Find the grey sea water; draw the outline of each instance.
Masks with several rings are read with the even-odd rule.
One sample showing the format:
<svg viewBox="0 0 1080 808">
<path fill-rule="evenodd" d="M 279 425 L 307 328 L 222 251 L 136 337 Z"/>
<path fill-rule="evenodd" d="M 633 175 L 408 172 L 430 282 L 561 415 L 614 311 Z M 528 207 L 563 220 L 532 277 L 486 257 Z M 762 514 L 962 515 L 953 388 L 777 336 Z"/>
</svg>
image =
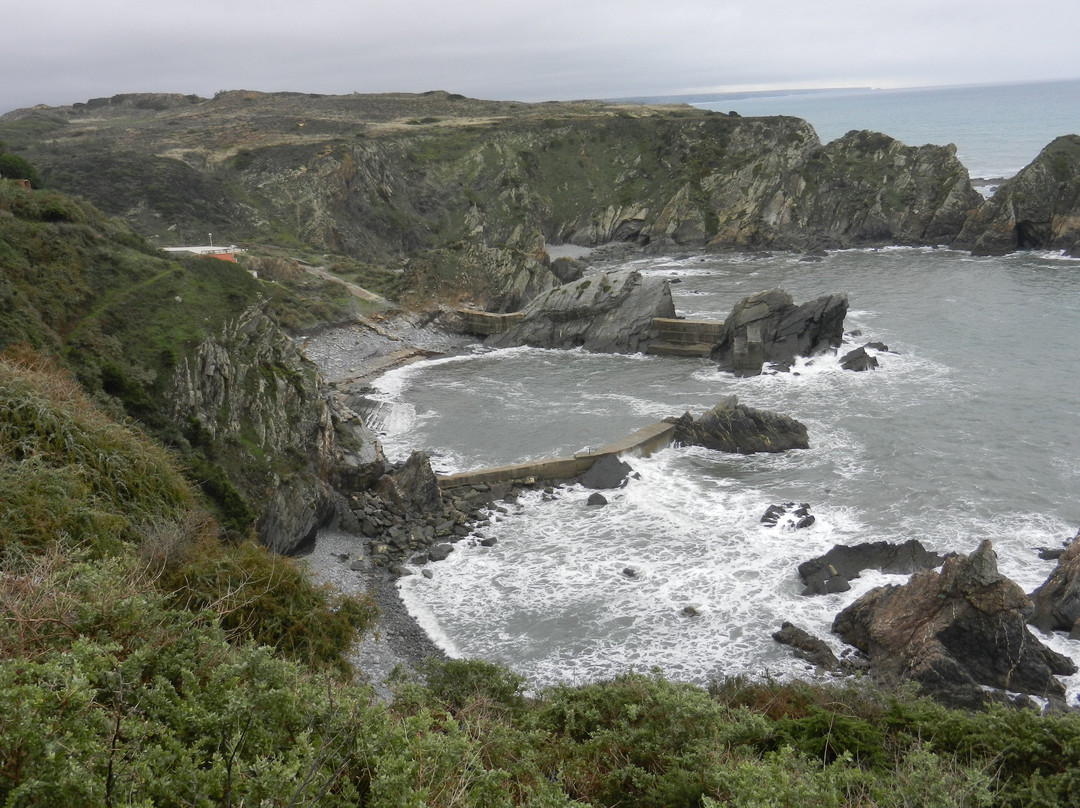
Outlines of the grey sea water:
<svg viewBox="0 0 1080 808">
<path fill-rule="evenodd" d="M 704 360 L 599 355 L 522 348 L 441 359 L 393 371 L 377 383 L 389 407 L 383 440 L 392 458 L 425 448 L 443 471 L 460 470 L 560 454 L 603 445 L 651 422 L 688 410 L 697 415 L 732 392 L 747 404 L 793 415 L 809 426 L 810 450 L 744 458 L 695 449 L 669 449 L 632 462 L 639 475 L 603 509 L 586 507 L 587 490 L 566 487 L 553 499 L 532 495 L 484 530 L 499 541 L 490 549 L 463 543 L 427 577 L 405 577 L 399 589 L 409 609 L 447 652 L 505 663 L 538 684 L 581 681 L 657 666 L 672 677 L 701 683 L 724 673 L 810 677 L 814 672 L 773 642 L 770 634 L 790 619 L 844 650 L 829 631 L 834 614 L 872 587 L 904 578 L 866 573 L 848 594 L 801 597 L 796 565 L 840 543 L 917 538 L 932 550 L 970 552 L 985 538 L 994 542 L 1002 570 L 1030 592 L 1054 567 L 1038 558 L 1037 547 L 1058 545 L 1076 533 L 1080 515 L 1080 261 L 1051 253 L 979 258 L 948 250 L 886 249 L 836 252 L 813 264 L 792 256 L 687 256 L 636 260 L 636 269 L 672 278 L 677 310 L 683 316 L 722 319 L 739 298 L 762 289 L 782 286 L 799 301 L 834 292 L 849 293 L 850 348 L 872 339 L 889 345 L 874 373 L 844 372 L 833 355 L 802 362 L 794 373 L 735 380 Z M 1080 81 L 1031 85 L 821 94 L 717 101 L 712 107 L 745 115 L 790 114 L 808 118 L 825 142 L 853 129 L 878 129 L 910 144 L 955 143 L 972 176 L 1008 177 L 1058 135 L 1080 132 Z M 807 501 L 818 521 L 801 532 L 765 528 L 758 521 L 769 504 Z M 1080 662 L 1080 643 L 1058 635 L 1043 639 Z M 1080 676 L 1067 683 L 1073 697 L 1080 691 Z"/>
<path fill-rule="evenodd" d="M 506 663 L 538 684 L 587 680 L 657 665 L 672 677 L 699 682 L 724 674 L 807 676 L 812 672 L 769 637 L 784 620 L 791 619 L 843 649 L 828 633 L 835 613 L 873 586 L 904 578 L 867 573 L 848 594 L 801 597 L 796 565 L 838 543 L 917 539 L 938 552 L 971 552 L 984 538 L 993 541 L 1004 572 L 1030 592 L 1054 566 L 1038 559 L 1036 547 L 1061 545 L 1080 525 L 1080 357 L 1074 328 L 1080 313 L 1080 261 L 1049 253 L 978 259 L 952 250 L 896 249 L 835 252 L 816 264 L 794 256 L 649 258 L 632 262 L 636 269 L 672 278 L 678 312 L 689 317 L 722 319 L 739 298 L 764 288 L 783 287 L 801 301 L 834 291 L 850 294 L 851 347 L 872 340 L 888 343 L 877 372 L 843 372 L 832 354 L 801 363 L 793 373 L 742 379 L 721 373 L 707 360 L 612 356 L 522 348 L 437 360 L 393 371 L 379 382 L 382 397 L 393 406 L 384 441 L 392 457 L 427 448 L 443 470 L 467 469 L 601 446 L 650 422 L 688 410 L 698 414 L 732 392 L 746 404 L 789 414 L 808 424 L 811 449 L 779 455 L 741 457 L 678 447 L 632 463 L 640 475 L 601 509 L 586 507 L 587 491 L 572 486 L 550 501 L 536 495 L 486 529 L 499 540 L 493 549 L 463 544 L 427 578 L 406 577 L 400 588 L 409 609 L 448 652 Z M 758 521 L 770 503 L 808 502 L 818 522 L 807 530 L 767 529 Z M 1080 643 L 1051 636 L 1053 647 L 1080 659 Z"/>
</svg>

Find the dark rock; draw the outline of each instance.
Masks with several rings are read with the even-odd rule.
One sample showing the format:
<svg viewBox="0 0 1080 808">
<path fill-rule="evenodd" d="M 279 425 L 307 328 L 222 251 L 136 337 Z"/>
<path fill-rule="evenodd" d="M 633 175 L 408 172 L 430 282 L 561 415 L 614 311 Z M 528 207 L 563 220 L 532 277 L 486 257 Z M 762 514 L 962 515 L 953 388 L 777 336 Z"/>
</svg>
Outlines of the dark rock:
<svg viewBox="0 0 1080 808">
<path fill-rule="evenodd" d="M 946 558 L 925 549 L 918 540 L 911 539 L 899 545 L 886 542 L 865 543 L 853 546 L 837 545 L 825 554 L 800 564 L 797 570 L 806 587 L 802 594 L 807 595 L 821 594 L 838 590 L 830 589 L 830 581 L 838 577 L 846 581 L 857 578 L 864 569 L 876 569 L 884 573 L 899 574 L 910 574 L 917 570 L 935 568 L 943 564 Z M 831 586 L 838 586 L 834 581 Z"/>
<path fill-rule="evenodd" d="M 386 499 L 390 505 L 396 507 L 402 516 L 406 512 L 420 515 L 441 513 L 444 507 L 438 484 L 426 453 L 415 450 L 401 466 L 381 478 L 374 487 L 375 492 Z"/>
<path fill-rule="evenodd" d="M 688 413 L 676 418 L 664 419 L 676 426 L 673 442 L 680 445 L 696 445 L 720 451 L 744 454 L 760 452 L 779 452 L 791 449 L 804 449 L 809 447 L 806 426 L 787 416 L 748 407 L 739 403 L 736 395 L 730 395 L 696 420 Z"/>
<path fill-rule="evenodd" d="M 864 348 L 868 348 L 876 351 L 892 353 L 886 344 L 881 342 L 869 342 L 865 344 Z"/>
<path fill-rule="evenodd" d="M 580 478 L 580 482 L 584 487 L 592 489 L 613 489 L 622 487 L 633 470 L 631 466 L 615 455 L 609 454 L 600 456 L 593 464 Z"/>
<path fill-rule="evenodd" d="M 841 668 L 841 663 L 826 642 L 785 620 L 780 630 L 772 634 L 773 639 L 782 644 L 792 647 L 796 656 L 809 662 L 819 668 L 833 672 L 839 672 Z"/>
<path fill-rule="evenodd" d="M 1056 560 L 1060 558 L 1065 551 L 1064 547 L 1058 548 L 1052 548 L 1040 547 L 1037 548 L 1038 556 L 1041 560 Z"/>
<path fill-rule="evenodd" d="M 785 520 L 785 527 L 792 529 L 801 529 L 809 527 L 815 523 L 816 519 L 809 511 L 809 504 L 803 503 L 796 507 L 795 503 L 787 503 L 780 505 L 770 505 L 760 520 L 761 523 L 774 528 L 780 521 L 790 513 L 790 518 Z"/>
<path fill-rule="evenodd" d="M 809 356 L 839 347 L 843 337 L 843 324 L 848 308 L 847 296 L 842 294 L 824 296 L 796 307 L 789 293 L 779 289 L 773 289 L 752 295 L 738 302 L 725 321 L 721 335 L 709 354 L 720 368 L 741 375 L 759 375 L 764 362 L 782 363 L 790 366 L 797 356 Z"/>
<path fill-rule="evenodd" d="M 842 369 L 859 372 L 876 369 L 879 365 L 877 358 L 867 353 L 864 347 L 859 347 L 844 355 L 839 362 Z"/>
<path fill-rule="evenodd" d="M 672 318 L 676 316 L 669 285 L 665 279 L 643 276 L 634 269 L 597 273 L 578 281 L 560 286 L 533 299 L 522 311 L 522 317 L 505 332 L 489 335 L 485 344 L 496 347 L 530 346 L 568 349 L 581 346 L 590 351 L 613 353 L 631 353 L 643 351 L 655 336 L 653 318 Z"/>
<path fill-rule="evenodd" d="M 625 577 L 633 579 L 639 577 L 640 573 L 636 568 L 632 567 L 625 567 L 622 571 L 622 573 Z"/>
<path fill-rule="evenodd" d="M 1046 581 L 1030 595 L 1034 607 L 1030 619 L 1030 623 L 1043 631 L 1072 631 L 1080 617 L 1080 531 L 1077 536 L 1067 545 L 1058 559 L 1058 564 Z"/>
<path fill-rule="evenodd" d="M 566 257 L 560 257 L 551 261 L 549 269 L 562 284 L 573 282 L 582 279 L 584 272 L 584 265 L 579 261 Z"/>
<path fill-rule="evenodd" d="M 429 569 L 422 569 L 421 574 L 424 578 L 429 580 L 433 579 L 434 575 L 433 571 Z"/>
<path fill-rule="evenodd" d="M 604 506 L 608 504 L 608 499 L 598 492 L 595 492 L 589 496 L 586 504 L 589 506 Z"/>
<path fill-rule="evenodd" d="M 978 707 L 988 699 L 984 687 L 1029 694 L 1063 705 L 1065 688 L 1055 676 L 1077 672 L 1071 660 L 1042 645 L 1028 629 L 1025 620 L 1031 603 L 1020 588 L 998 572 L 997 559 L 990 542 L 984 541 L 972 555 L 948 557 L 940 573 L 928 570 L 916 572 L 907 585 L 876 588 L 842 611 L 834 620 L 833 631 L 868 656 L 871 675 L 885 686 L 894 686 L 907 679 L 917 682 L 924 692 L 951 706 Z"/>
<path fill-rule="evenodd" d="M 683 608 L 679 613 L 684 617 L 692 618 L 700 616 L 700 612 L 698 608 L 692 605 L 688 605 Z"/>
<path fill-rule="evenodd" d="M 484 547 L 493 547 L 498 543 L 496 538 L 492 537 L 485 537 L 480 540 L 480 545 Z"/>
<path fill-rule="evenodd" d="M 1080 235 L 1080 135 L 1072 134 L 1060 137 L 1048 144 L 1032 162 L 1013 177 L 1000 185 L 991 198 L 982 202 L 974 213 L 968 217 L 953 246 L 969 249 L 976 254 L 1004 254 L 1018 249 L 1069 250 L 1075 246 Z"/>
<path fill-rule="evenodd" d="M 440 543 L 429 548 L 428 555 L 429 561 L 436 562 L 445 560 L 453 550 L 453 546 L 448 543 Z"/>
</svg>

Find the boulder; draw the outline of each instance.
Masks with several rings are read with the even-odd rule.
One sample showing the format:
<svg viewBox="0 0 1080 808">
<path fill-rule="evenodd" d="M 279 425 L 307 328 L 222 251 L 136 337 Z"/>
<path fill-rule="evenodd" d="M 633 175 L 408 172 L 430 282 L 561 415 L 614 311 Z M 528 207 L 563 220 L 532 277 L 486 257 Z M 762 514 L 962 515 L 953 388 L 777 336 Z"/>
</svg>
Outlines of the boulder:
<svg viewBox="0 0 1080 808">
<path fill-rule="evenodd" d="M 789 293 L 779 289 L 772 289 L 744 298 L 733 307 L 710 354 L 721 369 L 745 376 L 759 375 L 764 361 L 789 366 L 798 356 L 809 356 L 837 348 L 843 340 L 843 324 L 848 308 L 847 296 L 842 294 L 824 296 L 797 306 Z"/>
<path fill-rule="evenodd" d="M 797 570 L 805 586 L 802 595 L 814 595 L 837 591 L 835 578 L 840 577 L 846 582 L 858 577 L 864 569 L 876 569 L 884 573 L 901 574 L 910 574 L 918 570 L 936 568 L 944 563 L 945 557 L 924 548 L 918 540 L 912 539 L 900 544 L 892 544 L 885 541 L 859 544 L 854 546 L 837 545 L 825 554 L 800 564 Z"/>
<path fill-rule="evenodd" d="M 989 541 L 984 541 L 973 554 L 948 557 L 940 573 L 929 570 L 916 572 L 907 585 L 876 588 L 842 611 L 834 620 L 833 631 L 868 656 L 871 675 L 885 686 L 894 686 L 907 679 L 916 682 L 924 692 L 950 706 L 979 707 L 989 698 L 985 688 L 997 689 L 999 698 L 1005 698 L 1005 692 L 1031 694 L 1062 705 L 1066 689 L 1055 676 L 1075 673 L 1077 669 L 1070 659 L 1046 647 L 1030 632 L 1025 621 L 1031 603 L 1019 587 L 998 572 L 996 555 Z"/>
<path fill-rule="evenodd" d="M 1043 631 L 1072 631 L 1080 619 L 1080 532 L 1078 532 L 1058 558 L 1058 564 L 1045 583 L 1036 589 L 1031 595 L 1034 609 L 1028 622 Z"/>
<path fill-rule="evenodd" d="M 773 633 L 772 638 L 780 643 L 793 648 L 796 656 L 809 662 L 819 668 L 832 672 L 839 672 L 841 668 L 841 663 L 826 642 L 786 620 L 779 631 Z"/>
<path fill-rule="evenodd" d="M 593 464 L 580 478 L 580 482 L 584 487 L 592 489 L 613 489 L 622 487 L 633 470 L 631 466 L 615 455 L 607 454 L 600 457 Z"/>
<path fill-rule="evenodd" d="M 762 452 L 774 453 L 794 449 L 809 449 L 806 427 L 796 420 L 784 415 L 756 409 L 740 404 L 736 395 L 729 395 L 696 420 L 688 412 L 677 418 L 664 419 L 676 426 L 673 443 L 680 445 L 696 445 L 720 451 L 743 454 Z"/>
<path fill-rule="evenodd" d="M 489 335 L 485 344 L 494 347 L 510 347 L 524 345 L 547 348 L 568 349 L 581 346 L 590 351 L 613 353 L 631 353 L 643 351 L 656 334 L 651 321 L 655 318 L 675 318 L 675 311 L 668 282 L 661 278 L 647 278 L 634 270 L 624 269 L 598 273 L 578 281 L 562 285 L 536 297 L 522 311 L 522 317 L 505 332 Z"/>
<path fill-rule="evenodd" d="M 844 355 L 840 360 L 841 369 L 859 372 L 876 369 L 879 365 L 878 360 L 873 356 L 867 353 L 864 347 L 859 347 Z"/>
</svg>

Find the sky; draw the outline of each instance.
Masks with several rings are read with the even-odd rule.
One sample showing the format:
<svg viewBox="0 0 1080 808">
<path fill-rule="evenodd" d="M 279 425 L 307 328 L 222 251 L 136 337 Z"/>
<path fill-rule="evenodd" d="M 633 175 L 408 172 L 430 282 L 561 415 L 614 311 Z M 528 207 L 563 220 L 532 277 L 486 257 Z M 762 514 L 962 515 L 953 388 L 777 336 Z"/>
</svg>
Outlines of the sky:
<svg viewBox="0 0 1080 808">
<path fill-rule="evenodd" d="M 1042 0 L 1031 5 L 1005 0 L 674 0 L 635 3 L 628 0 L 100 0 L 37 0 L 8 4 L 0 16 L 0 112 L 41 104 L 56 106 L 127 92 L 172 92 L 210 97 L 219 90 L 297 91 L 319 93 L 418 92 L 441 89 L 478 98 L 529 101 L 646 96 L 782 88 L 835 87 L 913 87 L 1080 78 L 1080 1 Z"/>
</svg>

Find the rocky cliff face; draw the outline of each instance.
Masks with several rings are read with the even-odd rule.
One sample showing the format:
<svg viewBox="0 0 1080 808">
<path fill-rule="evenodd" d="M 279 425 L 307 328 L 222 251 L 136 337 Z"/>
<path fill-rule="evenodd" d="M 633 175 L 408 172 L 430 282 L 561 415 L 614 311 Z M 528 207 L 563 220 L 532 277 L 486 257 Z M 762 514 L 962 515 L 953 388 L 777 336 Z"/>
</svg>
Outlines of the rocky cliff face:
<svg viewBox="0 0 1080 808">
<path fill-rule="evenodd" d="M 1035 160 L 1014 177 L 1001 185 L 991 199 L 987 200 L 965 223 L 957 239 L 956 245 L 980 254 L 1002 254 L 1019 249 L 1065 250 L 1080 255 L 1080 135 L 1069 135 L 1058 138 L 1041 151 Z"/>
<path fill-rule="evenodd" d="M 674 318 L 675 311 L 667 279 L 647 278 L 632 269 L 598 273 L 584 279 L 562 285 L 536 298 L 522 310 L 522 318 L 507 331 L 491 335 L 485 343 L 494 347 L 530 346 L 567 349 L 581 346 L 590 351 L 613 353 L 643 352 L 654 335 L 653 318 Z"/>
<path fill-rule="evenodd" d="M 386 468 L 378 441 L 363 425 L 359 418 L 327 391 L 313 366 L 257 306 L 227 325 L 223 332 L 204 341 L 190 358 L 179 363 L 173 385 L 173 417 L 188 428 L 212 454 L 230 468 L 239 470 L 238 485 L 258 510 L 257 534 L 262 542 L 277 552 L 288 553 L 313 535 L 339 508 L 341 491 L 366 489 Z"/>
<path fill-rule="evenodd" d="M 82 193 L 113 214 L 123 215 L 164 244 L 203 239 L 206 231 L 237 242 L 287 239 L 363 261 L 407 269 L 412 287 L 423 293 L 465 293 L 493 309 L 514 309 L 553 284 L 543 253 L 544 243 L 591 245 L 628 240 L 658 250 L 686 247 L 750 249 L 949 243 L 980 200 L 951 147 L 907 147 L 884 135 L 856 131 L 824 147 L 808 123 L 791 117 L 743 118 L 689 108 L 575 102 L 532 105 L 478 101 L 445 94 L 328 97 L 293 94 L 224 93 L 214 98 L 118 96 L 90 106 L 18 111 L 3 118 L 37 134 L 18 145 L 56 188 Z M 117 184 L 117 173 L 142 180 Z"/>
</svg>

